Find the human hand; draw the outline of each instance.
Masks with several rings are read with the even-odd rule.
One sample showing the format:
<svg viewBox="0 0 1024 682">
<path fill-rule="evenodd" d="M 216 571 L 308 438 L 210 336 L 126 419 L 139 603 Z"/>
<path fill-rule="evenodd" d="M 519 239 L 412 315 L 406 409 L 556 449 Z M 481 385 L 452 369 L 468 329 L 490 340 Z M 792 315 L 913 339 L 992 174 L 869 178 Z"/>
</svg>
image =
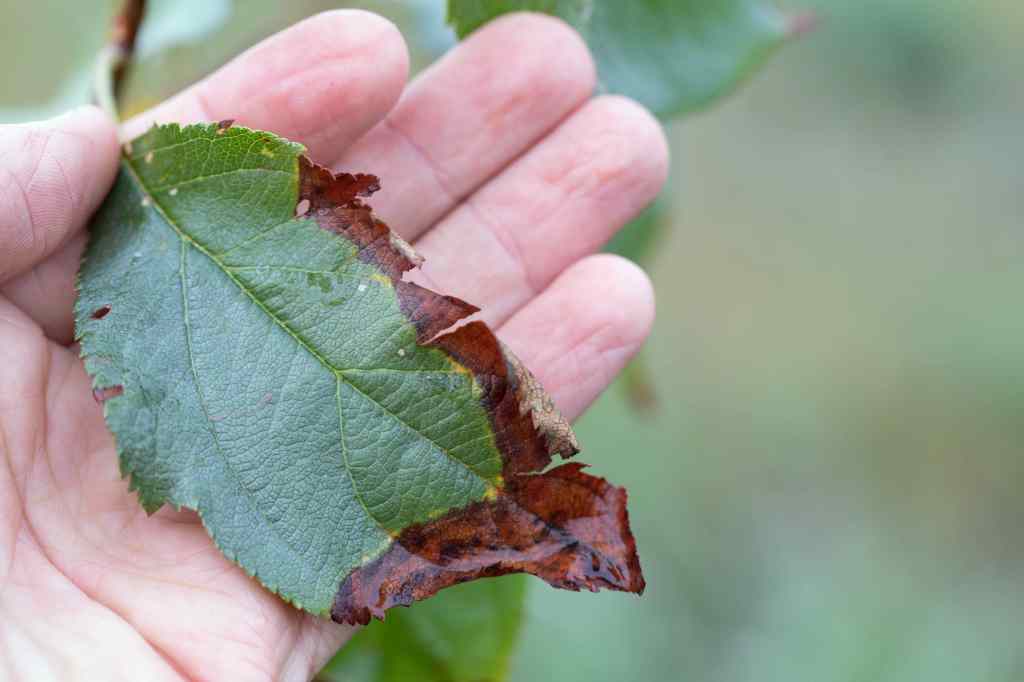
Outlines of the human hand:
<svg viewBox="0 0 1024 682">
<path fill-rule="evenodd" d="M 138 136 L 153 122 L 234 119 L 303 142 L 314 160 L 337 169 L 375 173 L 384 187 L 371 201 L 377 213 L 426 257 L 421 283 L 480 305 L 483 317 L 544 384 L 567 417 L 574 418 L 604 389 L 644 340 L 654 317 L 650 283 L 640 269 L 617 257 L 592 254 L 655 196 L 664 181 L 668 155 L 659 125 L 636 104 L 615 97 L 590 98 L 596 76 L 580 37 L 559 21 L 535 15 L 507 16 L 476 33 L 406 88 L 407 58 L 404 42 L 392 24 L 365 12 L 339 11 L 313 17 L 265 41 L 202 82 L 123 126 L 122 138 Z M 117 130 L 105 116 L 91 107 L 45 123 L 0 127 L 0 609 L 0 678 L 34 680 L 309 680 L 353 631 L 297 611 L 263 588 L 217 551 L 194 513 L 165 508 L 147 518 L 118 472 L 116 451 L 72 341 L 74 278 L 86 239 L 85 224 L 111 185 L 118 162 Z"/>
</svg>

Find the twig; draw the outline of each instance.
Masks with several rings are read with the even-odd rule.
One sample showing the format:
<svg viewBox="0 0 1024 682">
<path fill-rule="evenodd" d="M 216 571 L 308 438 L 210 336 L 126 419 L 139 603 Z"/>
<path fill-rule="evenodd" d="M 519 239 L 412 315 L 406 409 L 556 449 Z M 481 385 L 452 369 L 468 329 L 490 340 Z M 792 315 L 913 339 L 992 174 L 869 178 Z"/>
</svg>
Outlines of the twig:
<svg viewBox="0 0 1024 682">
<path fill-rule="evenodd" d="M 94 74 L 93 93 L 93 100 L 112 116 L 118 118 L 118 100 L 123 83 L 125 74 L 133 56 L 137 36 L 145 11 L 145 0 L 125 0 L 119 13 L 115 16 L 108 41 L 99 54 Z"/>
</svg>

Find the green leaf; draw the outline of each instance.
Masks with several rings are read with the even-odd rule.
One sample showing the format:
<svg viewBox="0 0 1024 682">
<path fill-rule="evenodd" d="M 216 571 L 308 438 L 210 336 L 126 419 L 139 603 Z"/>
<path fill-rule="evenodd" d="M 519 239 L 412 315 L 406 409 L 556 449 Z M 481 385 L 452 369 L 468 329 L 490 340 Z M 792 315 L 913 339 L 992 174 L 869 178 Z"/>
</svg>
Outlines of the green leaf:
<svg viewBox="0 0 1024 682">
<path fill-rule="evenodd" d="M 788 32 L 788 20 L 769 0 L 599 0 L 584 31 L 595 57 L 603 86 L 610 92 L 629 95 L 662 117 L 680 115 L 705 106 L 731 90 L 758 67 L 773 50 L 784 42 Z"/>
<path fill-rule="evenodd" d="M 317 678 L 323 682 L 471 682 L 498 682 L 506 678 L 507 669 L 522 623 L 526 583 L 516 575 L 499 579 L 479 581 L 450 589 L 436 598 L 390 616 L 386 622 L 373 623 L 356 634 Z"/>
<path fill-rule="evenodd" d="M 157 127 L 127 146 L 116 185 L 95 219 L 80 275 L 76 323 L 83 356 L 119 451 L 122 469 L 150 513 L 165 503 L 197 510 L 223 553 L 294 605 L 347 622 L 361 622 L 478 576 L 533 572 L 557 587 L 642 590 L 643 582 L 625 514 L 625 493 L 567 463 L 543 473 L 554 453 L 575 454 L 575 437 L 535 380 L 480 321 L 449 329 L 477 308 L 402 280 L 419 258 L 360 200 L 380 187 L 375 176 L 332 174 L 302 156 L 303 148 L 271 134 L 223 124 Z"/>
<path fill-rule="evenodd" d="M 593 0 L 587 3 L 528 0 L 449 0 L 449 20 L 461 37 L 502 13 L 523 10 L 541 11 L 561 17 L 579 29 L 584 36 L 596 60 L 601 84 L 606 91 L 631 96 L 662 117 L 680 115 L 703 107 L 730 91 L 762 63 L 773 50 L 783 43 L 790 31 L 790 21 L 768 0 Z"/>
<path fill-rule="evenodd" d="M 669 217 L 668 206 L 668 201 L 662 197 L 658 199 L 633 220 L 620 230 L 606 246 L 605 250 L 630 259 L 637 263 L 642 264 L 649 259 L 654 249 L 666 230 Z"/>
<path fill-rule="evenodd" d="M 488 22 L 503 14 L 518 11 L 527 11 L 544 13 L 559 17 L 576 27 L 584 24 L 595 0 L 448 0 L 448 23 L 454 27 L 458 36 L 463 38 Z"/>
</svg>

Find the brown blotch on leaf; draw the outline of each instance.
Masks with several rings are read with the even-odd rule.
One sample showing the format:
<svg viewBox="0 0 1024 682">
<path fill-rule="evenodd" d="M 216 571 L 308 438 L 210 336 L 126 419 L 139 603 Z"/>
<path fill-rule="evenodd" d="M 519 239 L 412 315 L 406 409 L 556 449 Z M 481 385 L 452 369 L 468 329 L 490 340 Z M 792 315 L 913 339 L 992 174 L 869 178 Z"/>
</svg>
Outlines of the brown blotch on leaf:
<svg viewBox="0 0 1024 682">
<path fill-rule="evenodd" d="M 105 305 L 93 311 L 91 315 L 91 319 L 100 320 L 107 316 L 111 311 L 111 305 Z"/>
<path fill-rule="evenodd" d="M 112 398 L 120 396 L 124 393 L 124 387 L 121 385 L 117 385 L 109 387 L 93 389 L 93 398 L 97 403 L 101 404 Z"/>
<path fill-rule="evenodd" d="M 418 341 L 423 345 L 462 319 L 478 311 L 477 307 L 454 297 L 444 296 L 401 278 L 405 272 L 422 264 L 422 259 L 413 248 L 373 214 L 372 209 L 361 200 L 380 189 L 379 179 L 373 175 L 340 173 L 336 175 L 303 156 L 299 159 L 300 175 L 297 211 L 301 209 L 323 229 L 342 235 L 357 247 L 359 260 L 373 265 L 389 278 L 395 288 L 401 310 L 416 328 Z"/>
<path fill-rule="evenodd" d="M 560 453 L 565 459 L 579 453 L 579 445 L 571 426 L 557 410 L 551 397 L 518 358 L 502 345 L 503 350 L 512 370 L 518 381 L 519 408 L 521 413 L 530 415 L 534 426 L 546 442 L 551 453 Z"/>
<path fill-rule="evenodd" d="M 539 383 L 482 321 L 455 325 L 479 310 L 473 305 L 403 280 L 402 275 L 422 262 L 410 246 L 393 233 L 362 200 L 381 188 L 373 175 L 336 174 L 300 156 L 298 205 L 323 229 L 342 235 L 356 246 L 358 258 L 390 278 L 403 313 L 417 331 L 417 344 L 444 352 L 474 377 L 502 459 L 502 477 L 493 497 L 453 511 L 436 520 L 405 529 L 382 555 L 352 572 L 340 586 L 330 615 L 338 622 L 364 624 L 394 606 L 405 606 L 434 594 L 442 588 L 477 578 L 522 572 L 537 575 L 553 586 L 573 590 L 609 589 L 640 593 L 645 586 L 629 525 L 625 490 L 582 472 L 583 464 L 569 463 L 545 472 L 555 453 L 567 459 L 579 451 L 574 433 Z"/>
<path fill-rule="evenodd" d="M 417 341 L 421 344 L 425 344 L 460 320 L 479 311 L 478 307 L 454 297 L 440 295 L 416 284 L 399 280 L 395 284 L 397 294 L 401 310 L 417 329 Z"/>
<path fill-rule="evenodd" d="M 472 579 L 515 573 L 533 573 L 555 587 L 577 591 L 605 589 L 642 593 L 645 586 L 628 521 L 625 491 L 600 478 L 581 473 L 583 465 L 570 462 L 541 475 L 515 477 L 493 501 L 476 503 L 428 524 L 407 528 L 382 556 L 351 574 L 342 584 L 332 608 L 332 619 L 349 624 L 367 624 L 371 617 L 382 618 L 386 610 L 395 606 L 407 606 L 442 589 Z"/>
<path fill-rule="evenodd" d="M 217 122 L 216 127 L 217 127 L 216 134 L 220 135 L 224 134 L 227 130 L 231 128 L 234 123 L 234 119 L 224 119 Z"/>
<path fill-rule="evenodd" d="M 551 462 L 553 454 L 561 454 L 564 459 L 576 454 L 574 436 L 569 447 L 564 437 L 551 444 L 546 433 L 538 428 L 537 423 L 548 424 L 547 430 L 552 432 L 571 431 L 569 424 L 549 402 L 540 413 L 531 412 L 531 406 L 540 407 L 540 401 L 527 399 L 536 389 L 536 381 L 514 356 L 504 348 L 484 322 L 474 321 L 433 340 L 429 345 L 441 349 L 472 372 L 477 383 L 482 390 L 481 401 L 489 416 L 497 445 L 503 459 L 503 477 L 508 482 L 517 474 L 534 474 L 545 469 Z"/>
<path fill-rule="evenodd" d="M 607 589 L 642 594 L 645 585 L 628 519 L 626 491 L 581 471 L 585 465 L 571 462 L 545 472 L 556 452 L 566 458 L 576 453 L 576 440 L 567 422 L 559 415 L 534 378 L 500 343 L 485 324 L 477 320 L 437 337 L 425 345 L 442 349 L 471 372 L 482 389 L 481 402 L 487 410 L 503 462 L 502 484 L 493 499 L 475 503 L 430 522 L 405 529 L 379 558 L 353 571 L 340 586 L 330 614 L 336 622 L 366 625 L 371 617 L 382 618 L 387 609 L 424 599 L 447 587 L 478 578 L 529 572 L 556 587 L 573 591 Z"/>
<path fill-rule="evenodd" d="M 356 245 L 360 260 L 374 265 L 394 281 L 399 281 L 403 273 L 419 264 L 419 260 L 410 246 L 393 234 L 388 226 L 374 216 L 371 209 L 360 198 L 369 196 L 380 188 L 378 177 L 372 175 L 340 173 L 336 175 L 304 156 L 299 158 L 299 193 L 297 204 L 309 201 L 308 216 L 316 221 L 323 229 L 340 234 Z"/>
</svg>

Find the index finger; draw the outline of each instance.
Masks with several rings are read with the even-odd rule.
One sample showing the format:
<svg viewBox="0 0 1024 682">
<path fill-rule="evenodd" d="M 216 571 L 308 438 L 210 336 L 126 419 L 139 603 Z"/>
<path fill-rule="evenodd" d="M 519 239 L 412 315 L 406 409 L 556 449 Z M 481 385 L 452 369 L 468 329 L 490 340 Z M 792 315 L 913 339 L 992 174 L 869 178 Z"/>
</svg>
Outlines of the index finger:
<svg viewBox="0 0 1024 682">
<path fill-rule="evenodd" d="M 313 16 L 255 46 L 212 75 L 151 110 L 128 121 L 121 130 L 122 140 L 138 136 L 154 123 L 210 121 L 231 118 L 244 125 L 271 131 L 306 144 L 312 157 L 332 156 L 378 122 L 397 101 L 407 78 L 408 58 L 404 42 L 395 26 L 379 16 L 364 11 L 340 10 Z M 71 340 L 73 326 L 71 308 L 75 297 L 74 278 L 85 240 L 80 234 L 46 260 L 30 271 L 0 286 L 0 292 L 42 325 L 49 337 L 63 344 Z M 81 228 L 95 204 L 80 215 L 69 235 Z M 96 199 L 97 204 L 109 185 L 112 169 Z"/>
</svg>

